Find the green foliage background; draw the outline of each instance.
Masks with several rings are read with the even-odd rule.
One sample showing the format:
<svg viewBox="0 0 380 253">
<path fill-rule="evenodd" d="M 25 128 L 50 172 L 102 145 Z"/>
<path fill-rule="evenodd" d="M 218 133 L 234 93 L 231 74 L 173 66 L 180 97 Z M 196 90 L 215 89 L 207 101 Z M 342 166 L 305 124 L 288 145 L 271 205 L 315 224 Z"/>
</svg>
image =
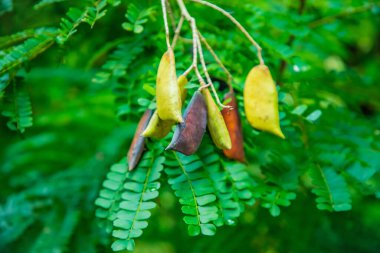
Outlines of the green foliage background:
<svg viewBox="0 0 380 253">
<path fill-rule="evenodd" d="M 242 89 L 247 72 L 257 63 L 254 48 L 228 20 L 218 13 L 196 3 L 186 2 L 201 31 L 232 73 L 242 116 L 248 165 L 227 161 L 206 136 L 198 153 L 189 158 L 170 152 L 161 152 L 171 137 L 159 142 L 149 141 L 146 154 L 136 173 L 126 173 L 124 158 L 139 119 L 146 108 L 155 106 L 151 101 L 154 95 L 155 77 L 159 60 L 165 49 L 165 42 L 161 10 L 158 1 L 129 1 L 1 0 L 0 8 L 0 252 L 111 252 L 111 244 L 118 238 L 123 242 L 126 229 L 130 238 L 137 237 L 135 252 L 378 252 L 380 248 L 380 86 L 380 7 L 377 1 L 350 0 L 248 1 L 213 1 L 234 15 L 263 47 L 264 58 L 278 84 L 282 127 L 287 137 L 286 141 L 253 130 L 245 120 L 242 104 Z M 146 210 L 139 209 L 132 213 L 138 222 L 129 230 L 129 215 L 113 215 L 127 207 L 121 203 L 124 195 L 133 207 L 130 196 L 144 196 L 142 203 Z M 191 64 L 191 46 L 181 38 L 175 50 L 178 74 L 182 72 Z M 195 187 L 194 202 L 200 204 L 204 213 L 194 215 L 191 203 L 177 200 L 185 195 L 178 185 L 184 182 Z M 222 98 L 224 74 L 206 53 L 209 69 L 220 87 L 219 91 Z M 198 85 L 194 78 L 187 87 L 192 93 Z M 190 38 L 189 28 L 185 25 L 182 37 Z M 148 185 L 141 195 L 135 190 L 144 184 Z M 199 218 L 203 224 L 199 227 L 192 223 Z M 113 249 L 123 248 L 124 243 L 114 244 Z M 116 199 L 110 208 L 108 198 Z M 176 178 L 186 172 L 187 178 Z M 205 234 L 196 238 L 187 235 Z M 201 184 L 194 179 L 204 179 Z M 127 246 L 135 243 L 130 239 Z"/>
</svg>

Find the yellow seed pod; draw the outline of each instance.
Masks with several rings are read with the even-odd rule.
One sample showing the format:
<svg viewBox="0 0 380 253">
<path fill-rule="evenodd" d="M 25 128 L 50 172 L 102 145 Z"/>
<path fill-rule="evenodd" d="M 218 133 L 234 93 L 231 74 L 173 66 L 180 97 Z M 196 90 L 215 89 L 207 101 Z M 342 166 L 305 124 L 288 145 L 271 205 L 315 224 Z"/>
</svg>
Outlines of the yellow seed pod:
<svg viewBox="0 0 380 253">
<path fill-rule="evenodd" d="M 276 86 L 267 66 L 263 65 L 259 65 L 252 68 L 247 77 L 244 89 L 244 105 L 246 116 L 249 122 L 254 128 L 271 133 L 285 139 L 285 137 L 281 130 L 279 122 L 278 97 Z"/>
<path fill-rule="evenodd" d="M 181 110 L 181 99 L 177 82 L 176 74 L 175 61 L 173 50 L 170 47 L 167 52 L 165 52 L 161 59 L 158 70 L 156 84 L 156 92 L 157 110 L 159 118 L 163 120 L 171 120 L 175 122 L 183 122 Z"/>
<path fill-rule="evenodd" d="M 223 117 L 218 107 L 215 103 L 208 89 L 203 89 L 202 92 L 203 96 L 204 96 L 207 108 L 207 126 L 214 144 L 220 149 L 231 149 L 232 144 L 231 143 L 231 139 Z"/>
<path fill-rule="evenodd" d="M 147 137 L 158 139 L 162 139 L 163 138 L 171 131 L 172 127 L 176 122 L 172 120 L 164 120 L 160 119 L 156 110 L 150 120 L 148 125 L 142 134 L 142 136 Z M 188 81 L 186 77 L 182 75 L 178 78 L 178 84 L 181 94 L 181 101 L 184 102 L 187 94 L 187 90 L 185 89 L 185 85 L 186 85 Z"/>
</svg>

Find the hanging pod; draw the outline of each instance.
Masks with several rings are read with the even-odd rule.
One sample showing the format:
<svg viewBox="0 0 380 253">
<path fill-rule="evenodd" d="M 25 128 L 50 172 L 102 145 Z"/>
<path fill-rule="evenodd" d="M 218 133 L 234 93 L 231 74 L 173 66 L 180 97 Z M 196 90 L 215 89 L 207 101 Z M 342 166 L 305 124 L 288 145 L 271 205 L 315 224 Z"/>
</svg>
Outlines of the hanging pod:
<svg viewBox="0 0 380 253">
<path fill-rule="evenodd" d="M 172 127 L 176 122 L 172 120 L 164 120 L 160 119 L 158 115 L 158 111 L 156 110 L 150 120 L 148 125 L 142 134 L 142 136 L 147 137 L 158 139 L 162 139 L 163 138 L 171 131 Z M 182 75 L 177 80 L 179 88 L 181 94 L 181 98 L 182 104 L 185 99 L 187 94 L 187 90 L 185 89 L 185 85 L 186 85 L 188 81 L 186 77 Z"/>
<path fill-rule="evenodd" d="M 161 59 L 158 70 L 156 84 L 156 92 L 157 110 L 159 118 L 163 120 L 171 120 L 177 123 L 183 121 L 181 113 L 181 99 L 179 89 L 177 82 L 176 74 L 175 61 L 173 50 L 170 47 L 167 52 L 165 52 Z"/>
<path fill-rule="evenodd" d="M 216 146 L 220 149 L 231 149 L 231 139 L 227 127 L 222 115 L 218 107 L 215 103 L 208 89 L 202 89 L 202 93 L 205 99 L 206 104 L 207 108 L 207 126 L 213 141 Z"/>
<path fill-rule="evenodd" d="M 196 152 L 202 140 L 203 136 L 205 132 L 207 121 L 207 111 L 205 102 L 204 98 L 200 92 L 196 91 L 193 96 L 183 116 L 184 118 L 184 122 L 177 125 L 171 142 L 165 150 L 174 150 L 182 153 L 186 155 L 190 155 Z"/>
<path fill-rule="evenodd" d="M 272 78 L 268 67 L 264 65 L 259 65 L 252 68 L 247 77 L 244 89 L 244 104 L 246 116 L 249 122 L 254 128 L 271 133 L 285 139 L 285 137 L 280 128 L 279 120 L 278 101 L 278 96 L 275 83 Z"/>
<path fill-rule="evenodd" d="M 228 130 L 231 140 L 231 145 L 232 143 L 231 149 L 224 149 L 223 152 L 226 157 L 239 161 L 243 163 L 246 162 L 244 149 L 243 144 L 243 139 L 241 122 L 238 110 L 238 106 L 233 90 L 225 95 L 224 101 L 230 101 L 225 105 L 231 106 L 233 109 L 225 108 L 221 111 Z"/>
<path fill-rule="evenodd" d="M 153 111 L 149 109 L 147 109 L 143 115 L 139 122 L 133 139 L 128 152 L 127 156 L 129 168 L 130 171 L 134 169 L 138 163 L 144 150 L 145 142 L 145 138 L 141 136 L 142 131 L 145 129 L 153 113 Z"/>
</svg>

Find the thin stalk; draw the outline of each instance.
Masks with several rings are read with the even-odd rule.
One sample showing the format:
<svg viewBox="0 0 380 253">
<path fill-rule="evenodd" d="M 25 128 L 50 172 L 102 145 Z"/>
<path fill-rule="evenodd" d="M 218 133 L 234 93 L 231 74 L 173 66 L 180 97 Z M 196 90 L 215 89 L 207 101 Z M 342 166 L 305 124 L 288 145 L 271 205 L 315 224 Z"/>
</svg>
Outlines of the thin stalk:
<svg viewBox="0 0 380 253">
<path fill-rule="evenodd" d="M 220 12 L 221 13 L 233 22 L 237 27 L 247 38 L 254 46 L 257 50 L 257 54 L 260 64 L 263 65 L 265 64 L 262 55 L 262 49 L 259 45 L 252 37 L 244 27 L 229 13 L 223 9 L 216 5 L 206 1 L 200 0 L 190 0 L 192 1 L 209 7 Z"/>
</svg>

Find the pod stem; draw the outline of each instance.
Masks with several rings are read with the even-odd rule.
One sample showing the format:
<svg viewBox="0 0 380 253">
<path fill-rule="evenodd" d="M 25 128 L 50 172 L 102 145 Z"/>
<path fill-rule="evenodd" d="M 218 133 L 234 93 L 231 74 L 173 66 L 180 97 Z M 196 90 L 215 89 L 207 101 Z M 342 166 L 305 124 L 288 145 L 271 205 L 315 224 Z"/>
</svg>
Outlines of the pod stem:
<svg viewBox="0 0 380 253">
<path fill-rule="evenodd" d="M 227 77 L 227 84 L 231 93 L 233 90 L 233 89 L 232 85 L 233 77 L 232 75 L 224 65 L 222 61 L 220 59 L 207 41 L 205 37 L 198 31 L 199 38 L 200 38 L 202 42 L 206 47 L 210 53 L 213 57 L 216 62 L 219 66 L 225 73 Z"/>
<path fill-rule="evenodd" d="M 185 71 L 183 75 L 186 76 L 193 70 L 194 70 L 200 84 L 200 89 L 207 88 L 205 87 L 211 86 L 211 88 L 217 103 L 220 107 L 224 108 L 229 107 L 222 104 L 219 98 L 210 76 L 208 72 L 207 67 L 205 63 L 202 47 L 200 40 L 200 34 L 198 30 L 196 25 L 196 21 L 189 13 L 183 0 L 177 0 L 177 2 L 183 17 L 185 18 L 190 25 L 192 33 L 193 55 L 193 61 L 191 66 Z M 199 58 L 207 83 L 206 83 L 201 74 L 198 67 L 198 54 Z"/>
<path fill-rule="evenodd" d="M 181 16 L 181 17 L 176 28 L 175 29 L 175 34 L 172 41 L 171 47 L 174 49 L 177 41 L 180 35 L 180 31 L 181 31 L 184 20 L 184 16 Z"/>
<path fill-rule="evenodd" d="M 221 13 L 233 22 L 237 27 L 247 38 L 254 46 L 257 50 L 257 56 L 261 65 L 263 65 L 265 64 L 262 56 L 262 49 L 259 45 L 252 37 L 244 27 L 228 12 L 216 5 L 206 1 L 202 0 L 192 0 L 190 1 L 195 2 L 209 7 L 220 12 Z"/>
<path fill-rule="evenodd" d="M 170 39 L 170 35 L 168 22 L 167 15 L 166 2 L 165 0 L 161 0 L 161 4 L 163 13 L 163 17 L 165 30 L 167 48 L 169 49 L 171 48 Z"/>
</svg>

